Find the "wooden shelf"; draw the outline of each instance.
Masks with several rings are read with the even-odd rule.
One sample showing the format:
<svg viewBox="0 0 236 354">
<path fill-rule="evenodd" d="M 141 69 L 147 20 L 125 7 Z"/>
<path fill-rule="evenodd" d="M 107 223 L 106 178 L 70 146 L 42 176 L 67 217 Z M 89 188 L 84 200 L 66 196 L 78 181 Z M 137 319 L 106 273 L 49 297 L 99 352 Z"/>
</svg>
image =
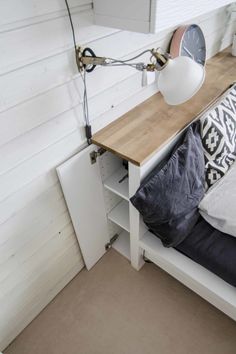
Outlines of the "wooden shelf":
<svg viewBox="0 0 236 354">
<path fill-rule="evenodd" d="M 130 231 L 129 214 L 129 204 L 128 202 L 124 200 L 125 201 L 120 202 L 116 207 L 112 209 L 110 213 L 108 215 L 108 219 L 113 222 L 115 223 L 128 232 Z"/>
<path fill-rule="evenodd" d="M 109 190 L 118 195 L 124 199 L 128 201 L 129 201 L 129 194 L 128 177 L 126 178 L 122 181 L 123 177 L 127 175 L 128 171 L 123 167 L 122 167 L 111 176 L 107 179 L 106 179 L 104 183 L 104 187 Z"/>
<path fill-rule="evenodd" d="M 112 246 L 115 250 L 121 254 L 126 258 L 129 260 L 130 260 L 130 236 L 128 232 L 124 230 L 119 236 L 117 240 L 116 240 Z"/>
</svg>

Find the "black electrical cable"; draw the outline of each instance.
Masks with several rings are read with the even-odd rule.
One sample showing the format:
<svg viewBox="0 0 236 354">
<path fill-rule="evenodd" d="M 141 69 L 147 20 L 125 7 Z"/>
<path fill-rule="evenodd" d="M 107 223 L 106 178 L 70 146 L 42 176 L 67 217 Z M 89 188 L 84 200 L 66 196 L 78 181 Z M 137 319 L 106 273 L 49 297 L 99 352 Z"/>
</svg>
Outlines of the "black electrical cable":
<svg viewBox="0 0 236 354">
<path fill-rule="evenodd" d="M 84 74 L 84 78 L 78 67 L 79 72 L 80 72 L 84 87 L 83 101 L 83 105 L 84 119 L 86 124 L 85 129 L 86 136 L 88 144 L 91 144 L 91 139 L 92 135 L 91 126 L 89 121 L 88 102 L 87 92 L 86 77 L 86 71 Z M 66 5 L 69 18 L 71 27 L 73 40 L 75 53 L 75 58 L 77 54 L 76 40 L 75 36 L 75 32 L 71 14 L 69 5 L 68 4 L 67 0 L 65 0 L 65 3 Z M 77 64 L 77 59 L 76 62 Z"/>
<path fill-rule="evenodd" d="M 74 45 L 75 52 L 76 54 L 76 44 L 75 33 L 72 19 L 70 10 L 67 0 L 65 0 L 65 2 L 67 9 L 68 14 L 71 26 L 72 33 Z"/>
</svg>

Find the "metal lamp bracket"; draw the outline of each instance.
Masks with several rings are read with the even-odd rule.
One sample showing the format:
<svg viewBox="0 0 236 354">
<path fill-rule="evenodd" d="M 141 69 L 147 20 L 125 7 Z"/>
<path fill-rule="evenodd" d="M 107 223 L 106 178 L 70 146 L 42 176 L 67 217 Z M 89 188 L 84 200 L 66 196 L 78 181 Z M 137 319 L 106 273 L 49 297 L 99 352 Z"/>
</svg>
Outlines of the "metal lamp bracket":
<svg viewBox="0 0 236 354">
<path fill-rule="evenodd" d="M 106 58 L 102 57 L 97 57 L 91 48 L 86 47 L 88 48 L 83 49 L 80 47 L 78 47 L 76 51 L 76 59 L 79 70 L 81 73 L 84 69 L 87 72 L 92 72 L 98 64 L 99 65 L 105 65 L 106 63 Z"/>
</svg>

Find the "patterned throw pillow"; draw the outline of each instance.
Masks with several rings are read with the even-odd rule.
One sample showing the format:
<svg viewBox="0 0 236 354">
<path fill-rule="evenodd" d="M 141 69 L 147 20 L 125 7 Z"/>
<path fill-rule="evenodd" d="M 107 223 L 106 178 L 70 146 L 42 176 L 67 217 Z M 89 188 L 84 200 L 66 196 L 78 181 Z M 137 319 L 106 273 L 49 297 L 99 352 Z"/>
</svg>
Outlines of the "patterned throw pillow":
<svg viewBox="0 0 236 354">
<path fill-rule="evenodd" d="M 236 159 L 236 84 L 234 84 L 216 104 L 202 116 L 200 120 L 201 124 L 201 133 L 205 159 L 205 170 L 206 190 L 211 186 L 227 172 L 231 165 Z"/>
</svg>

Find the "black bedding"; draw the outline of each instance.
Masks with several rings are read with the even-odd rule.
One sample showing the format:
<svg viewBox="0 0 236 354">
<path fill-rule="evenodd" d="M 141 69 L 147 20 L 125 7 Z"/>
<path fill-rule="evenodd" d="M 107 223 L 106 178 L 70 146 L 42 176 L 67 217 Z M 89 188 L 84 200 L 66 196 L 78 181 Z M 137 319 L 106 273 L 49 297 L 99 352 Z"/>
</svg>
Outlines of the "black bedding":
<svg viewBox="0 0 236 354">
<path fill-rule="evenodd" d="M 198 222 L 192 230 L 188 237 L 181 243 L 174 248 L 214 273 L 230 284 L 236 287 L 236 237 L 225 234 L 215 229 L 202 218 L 200 218 Z"/>
</svg>

